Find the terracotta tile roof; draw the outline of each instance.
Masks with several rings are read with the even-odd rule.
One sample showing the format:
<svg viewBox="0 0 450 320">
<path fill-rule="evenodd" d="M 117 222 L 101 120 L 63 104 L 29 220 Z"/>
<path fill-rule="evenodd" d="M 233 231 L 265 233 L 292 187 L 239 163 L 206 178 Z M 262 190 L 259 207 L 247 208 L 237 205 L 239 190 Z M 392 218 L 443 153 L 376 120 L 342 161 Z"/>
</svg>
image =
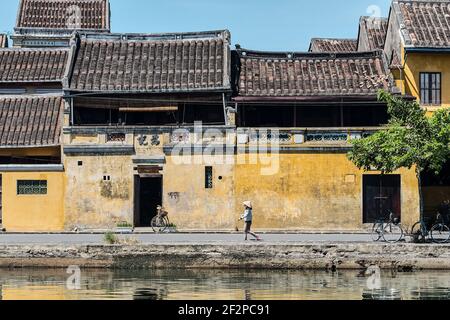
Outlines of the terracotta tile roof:
<svg viewBox="0 0 450 320">
<path fill-rule="evenodd" d="M 19 11 L 16 26 L 18 28 L 34 28 L 57 29 L 109 30 L 110 28 L 109 0 L 21 0 L 19 7 Z"/>
<path fill-rule="evenodd" d="M 238 49 L 239 65 L 238 95 L 250 97 L 291 97 L 348 96 L 375 95 L 379 89 L 391 90 L 394 86 L 382 51 L 359 53 L 337 53 L 333 54 L 303 53 L 268 53 Z"/>
<path fill-rule="evenodd" d="M 388 26 L 388 18 L 378 18 L 363 16 L 360 20 L 358 43 L 358 51 L 371 51 L 384 48 Z"/>
<path fill-rule="evenodd" d="M 0 148 L 28 147 L 51 146 L 55 146 L 60 145 L 60 140 L 63 109 L 63 100 L 61 96 L 0 96 Z"/>
<path fill-rule="evenodd" d="M 96 36 L 82 35 L 70 82 L 70 89 L 75 91 L 106 92 L 170 92 L 228 90 L 231 88 L 230 79 L 230 50 L 229 46 L 230 36 L 228 31 L 216 31 L 212 32 L 156 35 L 107 35 L 100 37 Z"/>
<path fill-rule="evenodd" d="M 9 48 L 7 49 L 0 49 L 0 83 L 14 83 L 37 82 L 61 82 L 65 74 L 67 66 L 69 53 L 69 49 L 27 49 Z"/>
<path fill-rule="evenodd" d="M 393 6 L 394 11 L 399 19 L 401 25 L 403 25 L 402 32 L 404 39 L 405 45 L 417 47 L 450 47 L 450 4 L 449 0 L 428 0 L 424 1 L 412 0 L 407 1 L 394 1 Z"/>
<path fill-rule="evenodd" d="M 319 38 L 315 38 L 311 40 L 309 52 L 324 52 L 328 53 L 337 52 L 352 52 L 356 51 L 357 45 L 357 39 L 337 39 Z"/>
<path fill-rule="evenodd" d="M 0 34 L 0 48 L 4 48 L 8 47 L 8 38 L 6 34 Z"/>
</svg>

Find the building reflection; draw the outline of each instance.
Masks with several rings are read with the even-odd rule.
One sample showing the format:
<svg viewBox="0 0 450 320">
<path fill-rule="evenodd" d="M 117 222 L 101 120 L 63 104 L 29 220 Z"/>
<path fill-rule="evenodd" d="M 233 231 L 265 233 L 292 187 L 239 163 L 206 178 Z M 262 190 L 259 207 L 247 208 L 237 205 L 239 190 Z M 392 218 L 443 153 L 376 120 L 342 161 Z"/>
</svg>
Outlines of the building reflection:
<svg viewBox="0 0 450 320">
<path fill-rule="evenodd" d="M 82 270 L 80 290 L 70 290 L 66 284 L 68 275 L 62 270 L 0 270 L 0 296 L 6 300 L 73 300 L 96 299 L 149 300 L 261 300 L 269 299 L 278 300 L 323 300 L 327 299 L 340 300 L 372 300 L 449 299 L 450 276 L 447 272 L 405 273 L 392 274 L 388 271 L 381 274 L 381 290 L 367 290 L 367 277 L 356 271 L 343 272 L 301 271 L 267 271 L 179 270 L 116 271 L 100 270 Z"/>
</svg>

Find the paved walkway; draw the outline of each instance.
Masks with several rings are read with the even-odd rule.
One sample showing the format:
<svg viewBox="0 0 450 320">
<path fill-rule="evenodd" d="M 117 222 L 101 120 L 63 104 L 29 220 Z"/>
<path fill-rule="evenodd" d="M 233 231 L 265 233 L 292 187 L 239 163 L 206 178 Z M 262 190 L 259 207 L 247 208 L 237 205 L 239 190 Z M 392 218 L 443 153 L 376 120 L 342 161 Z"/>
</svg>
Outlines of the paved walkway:
<svg viewBox="0 0 450 320">
<path fill-rule="evenodd" d="M 142 244 L 151 244 L 172 243 L 176 244 L 191 243 L 242 243 L 244 238 L 242 234 L 189 234 L 177 233 L 175 234 L 139 234 L 121 235 L 122 238 L 131 238 L 139 240 Z M 0 244 L 69 244 L 104 244 L 103 234 L 0 234 Z M 352 243 L 371 242 L 371 237 L 367 234 L 275 234 L 265 234 L 261 235 L 264 243 L 302 243 L 315 242 Z"/>
</svg>

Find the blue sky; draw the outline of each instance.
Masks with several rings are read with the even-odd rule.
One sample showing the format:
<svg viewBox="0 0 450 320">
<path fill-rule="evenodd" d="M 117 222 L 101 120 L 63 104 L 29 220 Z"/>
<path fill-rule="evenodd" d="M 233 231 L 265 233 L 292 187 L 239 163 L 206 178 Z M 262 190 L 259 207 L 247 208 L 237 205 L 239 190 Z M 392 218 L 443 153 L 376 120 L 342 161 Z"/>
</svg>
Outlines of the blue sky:
<svg viewBox="0 0 450 320">
<path fill-rule="evenodd" d="M 282 51 L 307 51 L 311 37 L 334 37 L 357 38 L 358 20 L 361 15 L 377 15 L 388 16 L 390 0 L 233 0 L 111 0 L 112 20 L 112 26 L 113 32 L 136 32 L 149 33 L 229 29 L 232 33 L 232 44 L 240 43 L 242 47 L 250 49 Z M 19 0 L 3 0 L 0 13 L 0 32 L 13 30 Z"/>
</svg>

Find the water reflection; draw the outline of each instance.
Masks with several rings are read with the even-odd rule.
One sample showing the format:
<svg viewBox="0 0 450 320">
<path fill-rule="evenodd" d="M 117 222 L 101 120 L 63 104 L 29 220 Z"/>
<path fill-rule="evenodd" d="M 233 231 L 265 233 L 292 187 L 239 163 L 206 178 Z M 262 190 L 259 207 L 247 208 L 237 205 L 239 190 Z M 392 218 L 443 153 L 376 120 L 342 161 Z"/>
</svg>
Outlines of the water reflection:
<svg viewBox="0 0 450 320">
<path fill-rule="evenodd" d="M 334 299 L 357 300 L 365 299 L 376 300 L 450 299 L 450 274 L 446 272 L 405 273 L 381 272 L 380 288 L 368 287 L 369 276 L 365 272 L 277 271 L 230 271 L 208 270 L 168 270 L 132 271 L 82 270 L 79 290 L 70 290 L 66 284 L 68 276 L 65 270 L 0 270 L 0 297 L 5 300 L 36 299 L 54 300 L 93 299 L 161 300 L 192 299 L 257 300 L 266 299 L 301 300 Z"/>
<path fill-rule="evenodd" d="M 167 294 L 164 290 L 149 288 L 139 288 L 134 291 L 133 298 L 135 300 L 162 300 L 166 299 L 167 295 Z"/>
<path fill-rule="evenodd" d="M 412 299 L 415 300 L 449 300 L 450 298 L 450 289 L 447 287 L 443 288 L 437 287 L 433 287 L 435 288 L 416 288 L 412 290 L 411 295 Z"/>
<path fill-rule="evenodd" d="M 368 289 L 364 290 L 363 295 L 363 300 L 402 300 L 402 298 L 400 290 L 389 288 L 382 288 L 380 289 Z"/>
</svg>

